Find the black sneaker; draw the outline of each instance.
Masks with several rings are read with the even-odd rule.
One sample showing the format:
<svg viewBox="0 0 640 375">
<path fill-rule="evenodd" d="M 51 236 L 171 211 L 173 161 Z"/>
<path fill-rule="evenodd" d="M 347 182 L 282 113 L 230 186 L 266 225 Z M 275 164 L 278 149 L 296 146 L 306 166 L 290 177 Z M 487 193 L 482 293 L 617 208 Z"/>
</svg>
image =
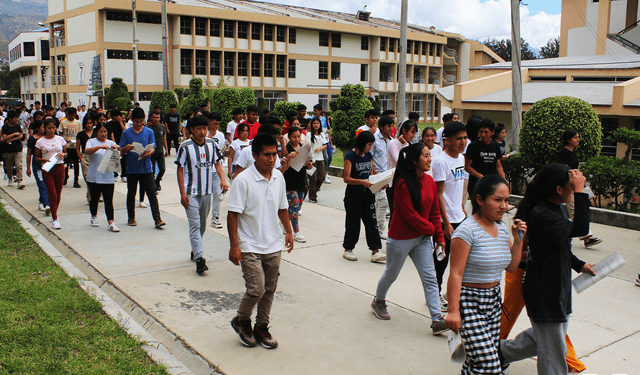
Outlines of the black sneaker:
<svg viewBox="0 0 640 375">
<path fill-rule="evenodd" d="M 248 347 L 255 347 L 257 343 L 254 337 L 253 332 L 251 328 L 251 319 L 244 320 L 240 320 L 237 316 L 231 320 L 231 325 L 234 330 L 238 334 L 242 344 Z"/>
<path fill-rule="evenodd" d="M 206 264 L 206 260 L 202 257 L 198 257 L 200 258 L 196 259 L 196 272 L 200 274 L 201 274 L 205 271 L 209 269 L 208 268 Z"/>
<path fill-rule="evenodd" d="M 73 186 L 75 188 L 81 188 L 81 185 L 76 181 Z"/>
<path fill-rule="evenodd" d="M 267 323 L 262 323 L 260 324 L 256 323 L 253 333 L 255 340 L 261 344 L 264 348 L 269 349 L 273 349 L 277 348 L 278 344 L 276 340 L 272 336 L 269 332 Z"/>
<path fill-rule="evenodd" d="M 195 257 L 195 255 L 193 251 L 191 251 L 190 256 L 190 260 L 193 261 Z"/>
<path fill-rule="evenodd" d="M 585 248 L 589 248 L 590 247 L 598 244 L 602 242 L 602 239 L 600 239 L 596 237 L 591 237 L 586 241 L 584 243 Z"/>
</svg>

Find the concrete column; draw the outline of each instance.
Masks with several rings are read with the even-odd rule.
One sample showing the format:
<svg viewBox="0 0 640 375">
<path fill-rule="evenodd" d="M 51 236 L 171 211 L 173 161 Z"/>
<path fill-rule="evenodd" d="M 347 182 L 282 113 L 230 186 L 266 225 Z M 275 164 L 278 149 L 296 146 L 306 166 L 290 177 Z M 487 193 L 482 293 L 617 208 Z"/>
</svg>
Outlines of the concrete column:
<svg viewBox="0 0 640 375">
<path fill-rule="evenodd" d="M 596 55 L 606 55 L 606 48 L 607 34 L 609 33 L 610 21 L 611 0 L 600 0 L 598 10 L 598 22 L 597 26 L 596 49 Z"/>
</svg>

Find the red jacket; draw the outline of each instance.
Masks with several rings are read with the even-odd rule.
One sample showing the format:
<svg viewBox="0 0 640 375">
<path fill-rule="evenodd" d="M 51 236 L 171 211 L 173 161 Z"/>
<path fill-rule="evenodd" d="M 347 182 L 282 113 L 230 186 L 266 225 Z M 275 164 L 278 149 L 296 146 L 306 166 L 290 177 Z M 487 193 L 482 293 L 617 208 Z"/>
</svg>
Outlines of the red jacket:
<svg viewBox="0 0 640 375">
<path fill-rule="evenodd" d="M 421 178 L 418 179 L 422 186 L 421 195 L 422 212 L 417 212 L 414 207 L 409 191 L 404 179 L 399 179 L 398 183 L 394 185 L 394 191 L 393 214 L 390 224 L 388 237 L 397 240 L 404 240 L 416 238 L 424 235 L 433 236 L 435 242 L 444 242 L 444 232 L 442 228 L 440 212 L 438 200 L 438 192 L 436 184 L 432 177 L 424 173 Z"/>
</svg>

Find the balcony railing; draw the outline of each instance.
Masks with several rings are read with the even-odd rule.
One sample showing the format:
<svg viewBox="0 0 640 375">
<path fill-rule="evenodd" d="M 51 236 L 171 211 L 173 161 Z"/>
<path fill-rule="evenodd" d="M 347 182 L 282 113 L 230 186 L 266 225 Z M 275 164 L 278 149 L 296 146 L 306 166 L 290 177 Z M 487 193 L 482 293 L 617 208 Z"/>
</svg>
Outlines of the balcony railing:
<svg viewBox="0 0 640 375">
<path fill-rule="evenodd" d="M 444 84 L 445 86 L 452 85 L 457 83 L 457 79 L 455 75 L 451 75 L 446 73 L 443 73 L 443 78 Z"/>
<path fill-rule="evenodd" d="M 51 78 L 51 84 L 54 85 L 65 85 L 66 83 L 66 75 L 52 75 Z"/>
<path fill-rule="evenodd" d="M 64 47 L 65 45 L 65 38 L 63 37 L 57 36 L 59 37 L 54 37 L 53 39 L 49 39 L 49 42 L 50 48 L 59 47 Z"/>
</svg>

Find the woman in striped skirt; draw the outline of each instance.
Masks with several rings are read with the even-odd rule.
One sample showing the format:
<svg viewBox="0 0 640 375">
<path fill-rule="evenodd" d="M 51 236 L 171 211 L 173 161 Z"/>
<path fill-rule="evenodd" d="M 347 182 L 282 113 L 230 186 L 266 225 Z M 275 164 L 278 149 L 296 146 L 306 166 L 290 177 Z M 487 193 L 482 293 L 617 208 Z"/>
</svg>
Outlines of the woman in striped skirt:
<svg viewBox="0 0 640 375">
<path fill-rule="evenodd" d="M 466 353 L 466 358 L 460 374 L 500 374 L 503 369 L 498 353 L 501 306 L 501 292 L 499 284 L 504 270 L 511 272 L 516 270 L 521 259 L 522 237 L 526 231 L 526 223 L 518 220 L 510 227 L 515 242 L 510 242 L 508 228 L 501 220 L 508 207 L 509 199 L 509 189 L 506 181 L 498 175 L 487 175 L 478 181 L 472 195 L 473 215 L 464 220 L 453 234 L 451 243 L 450 274 L 448 281 L 448 290 L 449 312 L 446 318 L 446 324 L 453 331 L 461 335 Z"/>
</svg>

